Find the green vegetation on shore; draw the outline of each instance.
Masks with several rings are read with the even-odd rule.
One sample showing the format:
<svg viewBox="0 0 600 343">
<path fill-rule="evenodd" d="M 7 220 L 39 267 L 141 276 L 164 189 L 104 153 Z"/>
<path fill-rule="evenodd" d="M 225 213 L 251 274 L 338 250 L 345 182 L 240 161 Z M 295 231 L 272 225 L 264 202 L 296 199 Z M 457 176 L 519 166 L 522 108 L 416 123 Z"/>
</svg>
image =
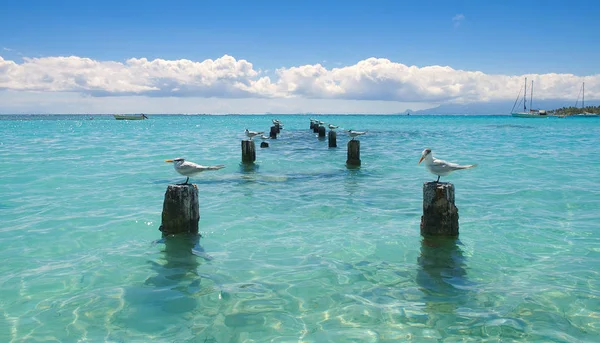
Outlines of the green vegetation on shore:
<svg viewBox="0 0 600 343">
<path fill-rule="evenodd" d="M 548 110 L 548 114 L 562 116 L 567 116 L 574 115 L 582 113 L 589 113 L 600 114 L 600 106 L 587 106 L 584 108 L 576 107 L 570 106 L 572 107 L 564 107 L 557 109 L 549 111 Z"/>
</svg>

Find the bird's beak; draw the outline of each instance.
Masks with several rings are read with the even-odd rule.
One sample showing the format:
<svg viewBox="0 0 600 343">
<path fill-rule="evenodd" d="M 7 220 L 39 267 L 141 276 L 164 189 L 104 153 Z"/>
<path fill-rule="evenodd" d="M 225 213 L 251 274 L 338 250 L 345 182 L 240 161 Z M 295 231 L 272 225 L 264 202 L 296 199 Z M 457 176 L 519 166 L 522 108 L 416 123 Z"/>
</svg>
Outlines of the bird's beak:
<svg viewBox="0 0 600 343">
<path fill-rule="evenodd" d="M 172 161 L 174 160 L 165 160 L 165 162 L 170 163 L 174 162 Z"/>
<path fill-rule="evenodd" d="M 419 164 L 423 161 L 425 156 L 422 156 L 419 161 L 418 164 Z"/>
</svg>

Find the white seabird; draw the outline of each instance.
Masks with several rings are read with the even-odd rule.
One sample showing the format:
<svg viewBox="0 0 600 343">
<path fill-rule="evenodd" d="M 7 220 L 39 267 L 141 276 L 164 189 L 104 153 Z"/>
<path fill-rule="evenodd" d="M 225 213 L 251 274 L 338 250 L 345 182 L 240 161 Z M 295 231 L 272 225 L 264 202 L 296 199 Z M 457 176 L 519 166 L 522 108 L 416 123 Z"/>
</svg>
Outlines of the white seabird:
<svg viewBox="0 0 600 343">
<path fill-rule="evenodd" d="M 263 132 L 251 131 L 250 132 L 247 128 L 245 131 L 245 135 L 250 138 L 251 141 L 253 137 L 259 135 L 264 134 L 264 130 Z"/>
<path fill-rule="evenodd" d="M 367 131 L 360 132 L 360 131 L 349 130 L 347 131 L 350 137 L 352 137 L 352 140 L 354 140 L 354 138 L 367 133 Z"/>
<path fill-rule="evenodd" d="M 206 166 L 201 165 L 191 162 L 186 161 L 182 158 L 176 158 L 172 160 L 167 160 L 164 162 L 174 163 L 174 169 L 180 174 L 187 177 L 185 182 L 177 185 L 187 185 L 190 177 L 194 176 L 205 171 L 217 170 L 221 169 L 225 167 L 224 165 Z"/>
<path fill-rule="evenodd" d="M 424 161 L 426 168 L 433 174 L 438 176 L 437 183 L 441 176 L 446 176 L 453 172 L 453 171 L 473 168 L 477 166 L 477 164 L 469 165 L 460 165 L 442 160 L 437 159 L 433 157 L 431 149 L 427 148 L 422 152 L 422 155 L 418 163 L 419 164 Z"/>
<path fill-rule="evenodd" d="M 330 130 L 334 130 L 338 128 L 340 126 L 334 126 L 336 125 L 329 124 L 328 126 Z"/>
</svg>

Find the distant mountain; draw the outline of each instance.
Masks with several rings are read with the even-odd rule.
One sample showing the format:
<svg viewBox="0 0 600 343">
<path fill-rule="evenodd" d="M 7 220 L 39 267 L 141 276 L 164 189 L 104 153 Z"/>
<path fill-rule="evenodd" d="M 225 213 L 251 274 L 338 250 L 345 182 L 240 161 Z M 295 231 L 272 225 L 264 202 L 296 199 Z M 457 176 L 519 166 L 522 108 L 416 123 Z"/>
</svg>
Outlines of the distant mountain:
<svg viewBox="0 0 600 343">
<path fill-rule="evenodd" d="M 514 101 L 498 101 L 494 102 L 483 102 L 463 104 L 443 104 L 433 108 L 415 111 L 410 110 L 410 114 L 429 115 L 467 114 L 468 115 L 509 115 L 514 104 Z M 536 109 L 552 110 L 566 106 L 574 106 L 574 101 L 556 100 L 544 100 L 542 101 L 534 101 L 533 106 Z M 586 106 L 588 105 L 592 106 L 600 104 L 600 101 L 586 101 Z M 518 108 L 514 110 L 522 110 L 522 107 Z M 405 110 L 402 114 L 406 114 Z"/>
</svg>

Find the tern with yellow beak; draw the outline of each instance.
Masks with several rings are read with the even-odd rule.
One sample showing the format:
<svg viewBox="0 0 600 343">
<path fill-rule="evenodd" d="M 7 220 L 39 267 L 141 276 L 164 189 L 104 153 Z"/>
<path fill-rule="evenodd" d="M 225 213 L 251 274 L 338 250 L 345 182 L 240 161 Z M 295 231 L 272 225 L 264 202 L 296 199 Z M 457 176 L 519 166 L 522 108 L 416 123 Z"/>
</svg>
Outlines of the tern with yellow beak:
<svg viewBox="0 0 600 343">
<path fill-rule="evenodd" d="M 442 160 L 437 159 L 433 157 L 431 149 L 427 148 L 422 152 L 422 155 L 418 163 L 419 165 L 423 160 L 427 169 L 433 174 L 438 176 L 437 183 L 441 176 L 446 176 L 453 172 L 453 171 L 473 168 L 477 166 L 477 164 L 469 165 L 464 165 L 464 166 Z"/>
<path fill-rule="evenodd" d="M 187 177 L 185 182 L 177 185 L 187 185 L 190 177 L 197 175 L 205 171 L 217 170 L 221 169 L 225 167 L 224 165 L 208 166 L 203 166 L 192 162 L 186 161 L 182 158 L 178 158 L 171 160 L 167 160 L 164 162 L 174 163 L 174 169 L 180 174 Z"/>
</svg>

